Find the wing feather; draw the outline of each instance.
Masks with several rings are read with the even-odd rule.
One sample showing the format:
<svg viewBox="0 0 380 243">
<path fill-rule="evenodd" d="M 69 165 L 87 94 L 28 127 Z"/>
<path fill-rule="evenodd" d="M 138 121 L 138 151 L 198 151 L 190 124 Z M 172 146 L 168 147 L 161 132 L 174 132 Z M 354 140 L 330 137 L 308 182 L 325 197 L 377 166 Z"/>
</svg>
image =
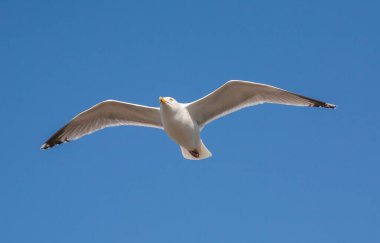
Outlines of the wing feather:
<svg viewBox="0 0 380 243">
<path fill-rule="evenodd" d="M 111 100 L 107 100 L 97 104 L 89 109 L 81 113 L 75 117 L 67 124 L 59 130 L 42 145 L 41 149 L 47 149 L 61 143 L 68 142 L 102 129 L 108 127 L 114 126 L 129 125 L 153 127 L 162 129 L 162 124 L 158 108 L 145 106 L 134 104 Z"/>
<path fill-rule="evenodd" d="M 187 105 L 188 110 L 198 123 L 200 127 L 204 127 L 208 123 L 218 118 L 246 107 L 266 103 L 271 103 L 287 105 L 331 108 L 335 108 L 335 105 L 331 104 L 294 93 L 275 87 L 263 84 L 245 81 L 231 80 L 226 83 L 222 86 L 208 95 Z"/>
</svg>

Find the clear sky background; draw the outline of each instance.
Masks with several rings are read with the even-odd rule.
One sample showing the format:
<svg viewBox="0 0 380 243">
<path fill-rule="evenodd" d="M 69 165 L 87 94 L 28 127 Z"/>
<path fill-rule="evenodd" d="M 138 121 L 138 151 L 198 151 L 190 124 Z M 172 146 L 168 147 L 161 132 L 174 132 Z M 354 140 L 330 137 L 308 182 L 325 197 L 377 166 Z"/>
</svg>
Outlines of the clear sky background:
<svg viewBox="0 0 380 243">
<path fill-rule="evenodd" d="M 119 242 L 292 242 L 380 242 L 379 76 L 380 76 L 379 1 L 132 1 L 19 1 L 1 0 L 0 5 L 0 123 L 0 242 L 76 243 Z M 46 139 L 78 113 L 105 99 L 114 99 L 158 107 L 158 96 L 171 96 L 182 102 L 189 102 L 207 94 L 230 79 L 242 79 L 270 84 L 338 105 L 336 110 L 265 105 L 250 108 L 216 121 L 204 129 L 202 137 L 214 157 L 201 161 L 189 161 L 182 158 L 179 147 L 160 130 L 137 127 L 110 128 L 48 151 L 40 151 L 40 146 Z"/>
</svg>

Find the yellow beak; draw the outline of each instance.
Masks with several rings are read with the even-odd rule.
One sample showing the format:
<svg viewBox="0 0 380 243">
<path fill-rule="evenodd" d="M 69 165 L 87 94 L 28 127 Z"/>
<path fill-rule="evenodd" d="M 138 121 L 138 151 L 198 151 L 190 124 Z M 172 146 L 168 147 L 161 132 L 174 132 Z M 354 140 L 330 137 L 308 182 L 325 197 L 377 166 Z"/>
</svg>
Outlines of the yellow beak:
<svg viewBox="0 0 380 243">
<path fill-rule="evenodd" d="M 167 103 L 165 99 L 163 97 L 159 97 L 160 102 L 166 104 Z"/>
</svg>

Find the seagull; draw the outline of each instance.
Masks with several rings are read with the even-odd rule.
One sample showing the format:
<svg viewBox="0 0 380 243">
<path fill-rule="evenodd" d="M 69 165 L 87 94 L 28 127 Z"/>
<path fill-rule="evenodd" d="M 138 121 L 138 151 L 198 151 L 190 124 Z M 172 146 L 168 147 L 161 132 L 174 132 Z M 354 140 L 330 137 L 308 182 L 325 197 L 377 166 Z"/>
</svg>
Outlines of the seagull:
<svg viewBox="0 0 380 243">
<path fill-rule="evenodd" d="M 41 149 L 47 149 L 59 144 L 78 139 L 84 136 L 107 127 L 129 125 L 150 127 L 163 129 L 171 139 L 175 141 L 180 147 L 183 157 L 190 160 L 199 160 L 211 157 L 211 153 L 204 144 L 201 138 L 200 133 L 207 124 L 214 120 L 246 107 L 252 106 L 265 103 L 269 103 L 298 106 L 321 107 L 335 109 L 335 105 L 327 103 L 265 84 L 238 80 L 232 80 L 227 82 L 216 90 L 200 99 L 190 103 L 181 103 L 170 97 L 159 97 L 160 107 L 152 107 L 112 100 L 108 100 L 101 102 L 90 108 L 80 113 L 48 139 L 41 147 Z"/>
</svg>

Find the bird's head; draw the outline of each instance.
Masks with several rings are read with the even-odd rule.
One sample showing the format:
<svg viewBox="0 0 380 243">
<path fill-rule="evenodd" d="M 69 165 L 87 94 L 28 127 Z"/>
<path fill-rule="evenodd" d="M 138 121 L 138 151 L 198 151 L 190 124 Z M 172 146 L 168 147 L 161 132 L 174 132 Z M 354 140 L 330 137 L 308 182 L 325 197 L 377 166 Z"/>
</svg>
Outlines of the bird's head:
<svg viewBox="0 0 380 243">
<path fill-rule="evenodd" d="M 178 103 L 174 98 L 170 97 L 159 97 L 160 104 L 163 105 L 161 104 L 170 105 L 176 104 Z"/>
<path fill-rule="evenodd" d="M 178 107 L 180 103 L 177 102 L 174 98 L 170 97 L 159 97 L 160 104 L 161 108 L 169 108 L 174 109 Z"/>
</svg>

